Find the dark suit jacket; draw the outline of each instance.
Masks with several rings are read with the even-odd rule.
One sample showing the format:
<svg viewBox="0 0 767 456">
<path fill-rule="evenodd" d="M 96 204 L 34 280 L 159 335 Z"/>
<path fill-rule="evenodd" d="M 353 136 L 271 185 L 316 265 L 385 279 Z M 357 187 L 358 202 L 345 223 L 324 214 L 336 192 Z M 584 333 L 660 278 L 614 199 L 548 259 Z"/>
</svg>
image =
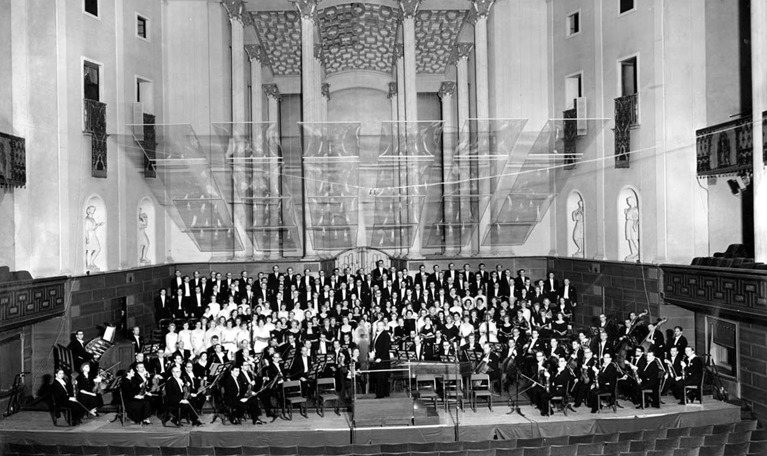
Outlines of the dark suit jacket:
<svg viewBox="0 0 767 456">
<path fill-rule="evenodd" d="M 144 346 L 144 341 L 143 337 L 139 335 L 138 340 L 137 342 L 135 336 L 131 333 L 130 339 L 132 343 L 134 349 L 134 353 L 140 353 Z"/>
<path fill-rule="evenodd" d="M 384 361 L 389 361 L 390 359 L 391 337 L 387 331 L 384 331 L 377 336 L 374 341 L 374 348 L 376 357 Z"/>
<path fill-rule="evenodd" d="M 568 298 L 570 302 L 576 302 L 577 304 L 577 292 L 575 287 L 571 284 L 568 285 Z M 565 292 L 565 288 L 566 287 L 562 286 L 557 290 L 557 297 L 564 297 Z"/>
<path fill-rule="evenodd" d="M 292 380 L 298 380 L 300 377 L 308 375 L 309 371 L 311 367 L 311 357 L 307 357 L 307 364 L 304 364 L 304 360 L 300 353 L 297 353 L 294 359 L 290 369 L 289 376 Z"/>
<path fill-rule="evenodd" d="M 168 318 L 172 315 L 170 313 L 169 298 L 166 293 L 165 302 L 164 306 L 162 301 L 161 296 L 156 296 L 154 302 L 155 314 L 155 318 L 157 322 L 161 319 Z"/>
<path fill-rule="evenodd" d="M 92 360 L 93 356 L 85 350 L 85 342 L 81 343 L 77 340 L 73 338 L 73 339 L 69 345 L 69 349 L 71 350 L 73 358 L 74 366 L 73 366 L 75 370 L 79 371 L 81 365 L 86 362 L 90 362 Z"/>
<path fill-rule="evenodd" d="M 165 386 L 165 404 L 170 407 L 178 407 L 179 403 L 183 399 L 184 393 L 181 387 L 178 383 L 175 378 L 171 377 L 166 381 Z M 182 383 L 184 382 L 180 379 Z"/>
<path fill-rule="evenodd" d="M 240 382 L 239 379 L 234 378 L 231 373 L 227 373 L 224 377 L 223 383 L 224 393 L 223 398 L 225 403 L 229 406 L 239 401 L 239 400 L 245 393 L 247 387 Z"/>
</svg>

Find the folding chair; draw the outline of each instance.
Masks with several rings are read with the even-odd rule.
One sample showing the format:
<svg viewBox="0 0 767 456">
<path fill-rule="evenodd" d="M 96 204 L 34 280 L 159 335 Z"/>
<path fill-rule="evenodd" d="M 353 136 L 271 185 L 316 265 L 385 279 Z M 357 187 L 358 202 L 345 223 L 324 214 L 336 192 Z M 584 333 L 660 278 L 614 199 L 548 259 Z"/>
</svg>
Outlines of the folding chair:
<svg viewBox="0 0 767 456">
<path fill-rule="evenodd" d="M 293 412 L 293 406 L 298 404 L 301 415 L 308 419 L 307 408 L 307 402 L 306 398 L 302 396 L 301 384 L 300 380 L 296 380 L 292 381 L 285 381 L 282 385 L 282 393 L 283 399 L 282 410 L 284 415 L 285 411 L 286 405 L 290 404 L 288 420 L 292 420 Z"/>
<path fill-rule="evenodd" d="M 456 403 L 459 409 L 463 410 L 463 399 L 462 379 L 457 376 L 446 375 L 443 379 L 443 399 L 445 403 L 445 407 L 448 408 L 451 401 Z"/>
<path fill-rule="evenodd" d="M 488 374 L 472 374 L 470 377 L 470 393 L 472 401 L 471 403 L 473 411 L 476 412 L 476 401 L 478 397 L 486 398 L 490 412 L 492 409 L 492 392 L 490 386 L 490 379 Z"/>
<path fill-rule="evenodd" d="M 433 375 L 422 375 L 415 378 L 415 385 L 418 396 L 421 400 L 432 400 L 436 409 L 438 399 L 436 377 Z"/>
<path fill-rule="evenodd" d="M 318 415 L 324 417 L 324 407 L 326 402 L 333 401 L 335 406 L 334 412 L 335 410 L 336 415 L 340 415 L 339 410 L 342 399 L 336 389 L 335 378 L 330 377 L 328 378 L 318 378 L 316 383 L 317 411 Z"/>
<path fill-rule="evenodd" d="M 568 402 L 567 393 L 570 387 L 570 383 L 568 382 L 564 390 L 564 394 L 555 396 L 551 396 L 549 400 L 549 414 L 553 414 L 555 409 L 554 406 L 555 404 L 559 404 L 561 410 L 566 417 L 567 415 Z"/>
</svg>

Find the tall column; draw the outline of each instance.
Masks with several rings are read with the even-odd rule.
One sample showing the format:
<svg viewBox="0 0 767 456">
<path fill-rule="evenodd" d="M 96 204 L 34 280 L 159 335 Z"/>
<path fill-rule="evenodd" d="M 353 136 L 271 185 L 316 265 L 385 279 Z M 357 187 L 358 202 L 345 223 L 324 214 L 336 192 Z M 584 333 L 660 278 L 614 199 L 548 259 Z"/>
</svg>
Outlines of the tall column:
<svg viewBox="0 0 767 456">
<path fill-rule="evenodd" d="M 391 102 L 391 120 L 395 122 L 398 120 L 398 99 L 397 82 L 388 82 L 388 90 L 387 97 Z"/>
<path fill-rule="evenodd" d="M 410 144 L 415 136 L 417 128 L 417 74 L 415 48 L 415 17 L 421 2 L 420 0 L 399 0 L 399 4 L 403 14 L 402 24 L 403 36 L 403 54 L 405 117 L 405 133 L 407 137 L 406 144 Z M 411 224 L 420 222 L 418 217 L 420 205 L 418 199 L 410 199 L 406 205 L 407 217 L 403 222 Z M 408 254 L 409 258 L 420 258 L 422 245 L 420 227 L 413 228 L 413 240 Z M 407 166 L 410 171 L 408 175 L 409 179 L 406 195 L 410 196 L 414 193 L 410 190 L 416 188 L 420 184 L 418 173 L 413 171 L 413 167 Z M 410 164 L 408 159 L 405 164 Z M 408 150 L 408 156 L 412 152 Z"/>
<path fill-rule="evenodd" d="M 767 1 L 751 1 L 751 54 L 752 76 L 752 108 L 753 130 L 753 151 L 752 155 L 753 167 L 753 181 L 754 246 L 755 262 L 767 262 L 767 185 L 764 164 L 763 113 L 767 108 Z"/>
<path fill-rule="evenodd" d="M 292 0 L 301 16 L 301 31 L 302 51 L 301 55 L 302 119 L 303 123 L 311 123 L 316 122 L 317 104 L 319 100 L 319 93 L 320 89 L 315 78 L 316 68 L 314 38 L 314 19 L 317 6 L 320 0 Z M 302 181 L 303 206 L 302 211 L 302 224 L 304 257 L 314 256 L 315 252 L 311 245 L 311 239 L 307 235 L 310 219 L 307 209 L 307 202 L 305 186 Z M 307 146 L 308 140 L 304 132 L 303 145 Z"/>
<path fill-rule="evenodd" d="M 456 48 L 455 61 L 457 73 L 457 93 L 458 103 L 457 128 L 459 132 L 458 140 L 460 144 L 459 170 L 460 220 L 464 223 L 471 221 L 471 195 L 470 172 L 471 162 L 468 155 L 469 154 L 468 145 L 470 141 L 470 125 L 468 121 L 470 114 L 469 82 L 468 73 L 468 58 L 473 48 L 472 43 L 459 43 Z M 471 245 L 461 248 L 461 256 L 468 256 L 472 253 Z"/>
<path fill-rule="evenodd" d="M 319 92 L 318 102 L 315 105 L 316 108 L 314 116 L 314 122 L 324 122 L 325 120 L 323 114 L 326 110 L 322 108 L 326 107 L 324 95 L 322 92 L 323 83 L 322 82 L 322 72 L 323 50 L 321 44 L 314 44 L 314 61 L 313 76 L 314 80 L 313 89 Z"/>
<path fill-rule="evenodd" d="M 489 130 L 489 116 L 488 61 L 488 48 L 487 19 L 495 0 L 471 0 L 473 8 L 471 19 L 474 23 L 475 41 L 475 78 L 477 113 L 476 111 L 478 133 L 480 137 L 487 134 Z M 479 255 L 490 253 L 491 246 L 483 246 L 482 241 L 487 231 L 491 218 L 490 204 L 486 204 L 487 208 L 480 216 L 477 243 Z M 482 146 L 478 151 L 478 159 L 479 171 L 488 174 L 493 174 L 488 156 L 490 151 Z M 478 183 L 480 198 L 480 207 L 483 198 L 490 198 L 490 179 L 480 173 Z M 489 144 L 489 141 L 479 139 L 478 144 Z"/>
<path fill-rule="evenodd" d="M 245 49 L 249 58 L 250 63 L 251 85 L 250 91 L 251 97 L 251 135 L 250 133 L 252 153 L 254 157 L 264 157 L 262 132 L 263 128 L 262 124 L 263 120 L 263 78 L 261 66 L 263 59 L 263 48 L 259 45 L 246 45 Z M 263 201 L 254 200 L 252 205 L 253 217 L 252 226 L 263 226 L 265 223 L 264 218 L 265 214 L 264 210 Z M 253 197 L 259 197 L 265 195 L 256 193 L 259 186 L 253 181 L 254 177 L 251 173 L 250 179 L 251 186 L 254 190 Z M 259 259 L 263 258 L 263 250 L 259 249 L 259 245 L 253 245 L 254 258 Z M 254 165 L 264 165 L 264 163 L 255 162 Z"/>
<path fill-rule="evenodd" d="M 232 209 L 234 226 L 241 235 L 244 248 L 242 251 L 235 251 L 234 256 L 239 259 L 253 257 L 254 249 L 246 230 L 252 223 L 252 215 L 251 206 L 244 204 L 240 197 L 250 195 L 238 195 L 238 183 L 249 181 L 251 177 L 247 175 L 246 168 L 241 160 L 246 152 L 246 112 L 245 105 L 246 89 L 245 72 L 244 21 L 250 23 L 250 15 L 240 2 L 226 2 L 222 4 L 227 11 L 230 20 L 231 44 L 231 111 L 232 128 L 227 151 L 227 155 L 233 157 L 232 166 L 232 178 L 235 185 L 232 186 Z"/>
<path fill-rule="evenodd" d="M 266 144 L 278 144 L 280 139 L 280 107 L 279 105 L 281 97 L 277 84 L 266 84 L 262 86 L 268 101 L 268 121 L 271 123 L 266 135 L 270 136 Z M 269 170 L 269 196 L 275 198 L 282 196 L 281 173 L 281 157 L 274 154 L 267 154 Z M 265 211 L 268 218 L 268 226 L 273 227 L 282 226 L 282 207 L 281 200 L 273 199 Z M 280 242 L 281 236 L 278 231 L 269 231 L 266 237 L 269 240 L 268 245 L 269 252 L 266 254 L 276 258 L 280 256 Z M 280 150 L 275 147 L 275 152 Z"/>
<path fill-rule="evenodd" d="M 455 205 L 456 201 L 453 197 L 455 193 L 454 186 L 451 182 L 453 179 L 451 173 L 453 166 L 453 151 L 455 147 L 454 138 L 456 138 L 456 131 L 454 117 L 453 113 L 454 107 L 453 103 L 456 86 L 455 82 L 450 81 L 442 82 L 439 92 L 442 104 L 443 138 L 443 159 L 442 168 L 443 190 L 443 234 L 445 241 L 444 252 L 449 255 L 455 255 L 456 231 L 455 226 L 451 225 L 455 222 L 456 209 Z"/>
<path fill-rule="evenodd" d="M 406 119 L 405 106 L 405 84 L 404 61 L 404 45 L 400 44 L 396 44 L 395 47 L 396 67 L 397 99 L 397 109 L 398 115 L 391 120 L 402 122 Z"/>
</svg>

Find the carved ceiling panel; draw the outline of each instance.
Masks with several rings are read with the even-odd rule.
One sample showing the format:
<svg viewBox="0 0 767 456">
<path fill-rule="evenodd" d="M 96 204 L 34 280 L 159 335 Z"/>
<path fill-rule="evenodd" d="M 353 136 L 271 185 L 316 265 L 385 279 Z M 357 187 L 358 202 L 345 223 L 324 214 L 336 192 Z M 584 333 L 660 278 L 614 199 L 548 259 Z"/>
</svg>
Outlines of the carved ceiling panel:
<svg viewBox="0 0 767 456">
<path fill-rule="evenodd" d="M 301 75 L 301 26 L 299 13 L 295 11 L 255 11 L 252 15 L 256 31 L 260 42 L 264 44 L 264 48 L 275 76 L 284 76 Z"/>
<path fill-rule="evenodd" d="M 396 38 L 396 33 L 400 15 L 399 11 L 390 7 L 376 4 L 352 3 L 328 7 L 317 12 L 326 74 L 349 70 L 370 70 L 388 73 L 392 71 L 392 55 Z"/>
<path fill-rule="evenodd" d="M 466 11 L 444 10 L 421 10 L 416 14 L 415 27 L 416 53 L 416 65 L 418 73 L 441 74 L 445 72 L 449 63 L 450 57 L 456 44 L 466 17 Z"/>
</svg>

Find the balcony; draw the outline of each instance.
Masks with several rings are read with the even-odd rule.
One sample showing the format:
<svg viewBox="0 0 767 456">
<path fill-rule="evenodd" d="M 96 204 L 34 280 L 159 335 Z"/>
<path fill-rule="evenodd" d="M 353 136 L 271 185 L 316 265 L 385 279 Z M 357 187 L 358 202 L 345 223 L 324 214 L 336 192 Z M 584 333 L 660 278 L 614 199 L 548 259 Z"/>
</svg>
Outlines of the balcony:
<svg viewBox="0 0 767 456">
<path fill-rule="evenodd" d="M 752 174 L 753 140 L 752 132 L 753 124 L 751 115 L 730 121 L 696 131 L 697 169 L 698 177 L 714 177 L 732 175 L 743 175 Z M 767 132 L 766 111 L 763 115 L 762 126 L 763 132 Z M 762 148 L 764 159 L 765 144 Z"/>
<path fill-rule="evenodd" d="M 103 178 L 107 178 L 107 144 L 106 121 L 106 104 L 93 100 L 83 99 L 84 115 L 84 133 L 92 136 L 91 154 L 92 177 Z"/>
<path fill-rule="evenodd" d="M 615 122 L 615 168 L 629 168 L 630 164 L 630 130 L 638 125 L 639 109 L 638 94 L 635 94 L 623 96 L 615 99 L 615 106 L 614 110 Z"/>
</svg>

